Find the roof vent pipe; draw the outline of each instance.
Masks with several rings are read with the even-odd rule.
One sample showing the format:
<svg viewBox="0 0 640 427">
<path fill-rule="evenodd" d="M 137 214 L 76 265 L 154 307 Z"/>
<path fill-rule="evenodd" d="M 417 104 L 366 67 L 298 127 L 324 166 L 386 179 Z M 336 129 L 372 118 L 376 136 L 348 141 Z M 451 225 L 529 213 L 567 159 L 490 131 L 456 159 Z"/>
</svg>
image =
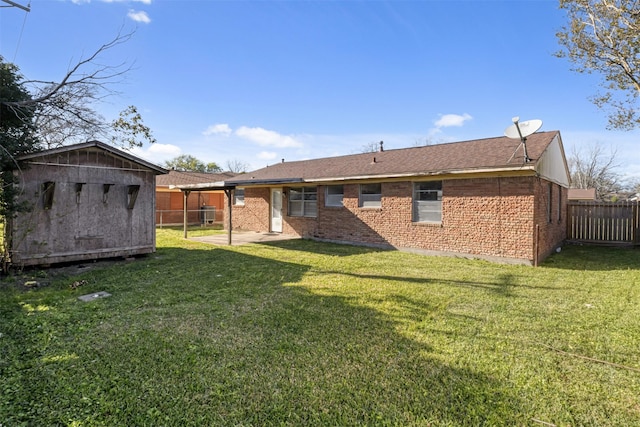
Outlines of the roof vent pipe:
<svg viewBox="0 0 640 427">
<path fill-rule="evenodd" d="M 380 144 L 379 152 L 383 152 L 384 151 L 383 142 L 384 141 L 380 141 L 379 146 Z"/>
<path fill-rule="evenodd" d="M 375 164 L 376 162 L 376 158 L 374 155 L 372 163 Z"/>
<path fill-rule="evenodd" d="M 285 161 L 284 157 L 283 159 L 282 157 L 282 163 L 286 162 Z"/>
</svg>

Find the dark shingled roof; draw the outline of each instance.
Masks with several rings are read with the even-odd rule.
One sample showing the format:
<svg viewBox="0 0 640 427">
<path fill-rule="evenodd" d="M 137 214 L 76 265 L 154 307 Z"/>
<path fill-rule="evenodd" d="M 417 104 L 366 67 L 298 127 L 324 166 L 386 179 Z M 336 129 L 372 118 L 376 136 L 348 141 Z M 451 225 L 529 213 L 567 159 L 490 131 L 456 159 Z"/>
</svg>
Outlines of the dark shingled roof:
<svg viewBox="0 0 640 427">
<path fill-rule="evenodd" d="M 474 171 L 486 169 L 501 169 L 512 170 L 520 168 L 525 163 L 520 140 L 502 137 L 475 140 L 416 147 L 309 160 L 278 163 L 258 170 L 240 175 L 226 182 L 237 185 L 285 182 L 295 182 L 366 177 L 384 177 L 437 174 L 452 172 Z M 560 132 L 557 131 L 535 133 L 527 137 L 526 144 L 528 155 L 531 160 L 528 166 L 534 165 L 549 145 Z"/>
<path fill-rule="evenodd" d="M 205 173 L 186 171 L 182 171 L 170 170 L 167 174 L 156 176 L 156 186 L 184 185 L 193 184 L 210 183 L 228 180 L 238 175 L 238 174 L 230 172 L 214 173 Z"/>
</svg>

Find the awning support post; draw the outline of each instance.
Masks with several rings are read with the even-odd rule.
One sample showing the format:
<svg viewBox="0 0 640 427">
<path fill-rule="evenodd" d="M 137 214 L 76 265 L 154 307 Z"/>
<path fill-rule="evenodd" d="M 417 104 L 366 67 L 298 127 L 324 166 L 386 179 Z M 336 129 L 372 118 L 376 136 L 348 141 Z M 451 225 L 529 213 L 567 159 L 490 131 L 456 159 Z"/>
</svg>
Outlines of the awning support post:
<svg viewBox="0 0 640 427">
<path fill-rule="evenodd" d="M 228 217 L 228 245 L 231 246 L 232 244 L 232 193 L 233 189 L 226 189 L 224 190 L 226 197 L 227 195 Z"/>
<path fill-rule="evenodd" d="M 183 196 L 184 194 L 183 203 L 183 237 L 186 239 L 188 236 L 187 230 L 188 226 L 188 199 L 190 192 L 190 190 L 183 190 Z"/>
</svg>

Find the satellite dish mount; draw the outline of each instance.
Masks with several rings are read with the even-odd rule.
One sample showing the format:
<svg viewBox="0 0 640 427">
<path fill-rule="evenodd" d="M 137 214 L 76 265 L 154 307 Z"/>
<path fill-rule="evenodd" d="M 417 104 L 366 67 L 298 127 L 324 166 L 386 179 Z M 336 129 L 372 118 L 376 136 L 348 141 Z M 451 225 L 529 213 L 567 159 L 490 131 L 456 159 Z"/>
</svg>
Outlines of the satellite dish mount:
<svg viewBox="0 0 640 427">
<path fill-rule="evenodd" d="M 523 148 L 524 156 L 524 162 L 528 164 L 531 160 L 528 156 L 526 145 L 526 138 L 541 128 L 542 124 L 542 120 L 532 120 L 520 122 L 518 116 L 512 118 L 513 124 L 506 129 L 505 130 L 505 136 L 514 139 L 519 139 Z"/>
</svg>

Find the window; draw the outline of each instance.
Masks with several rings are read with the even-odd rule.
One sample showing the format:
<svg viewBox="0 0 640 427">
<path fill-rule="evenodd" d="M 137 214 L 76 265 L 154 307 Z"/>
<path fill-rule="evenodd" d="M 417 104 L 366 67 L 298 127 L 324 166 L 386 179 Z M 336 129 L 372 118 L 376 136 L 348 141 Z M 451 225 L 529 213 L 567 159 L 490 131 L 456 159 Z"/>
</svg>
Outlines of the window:
<svg viewBox="0 0 640 427">
<path fill-rule="evenodd" d="M 414 183 L 413 208 L 413 222 L 441 222 L 442 218 L 442 181 L 430 181 L 428 182 L 424 182 Z"/>
<path fill-rule="evenodd" d="M 243 188 L 235 188 L 234 191 L 234 197 L 233 201 L 234 205 L 240 206 L 244 206 L 245 204 L 245 189 Z"/>
<path fill-rule="evenodd" d="M 343 207 L 343 202 L 344 190 L 343 185 L 330 185 L 326 187 L 325 206 L 339 207 Z"/>
<path fill-rule="evenodd" d="M 380 182 L 375 184 L 360 184 L 359 207 L 381 207 L 381 186 Z"/>
<path fill-rule="evenodd" d="M 317 217 L 317 187 L 296 187 L 289 189 L 288 208 L 289 216 Z"/>
</svg>

